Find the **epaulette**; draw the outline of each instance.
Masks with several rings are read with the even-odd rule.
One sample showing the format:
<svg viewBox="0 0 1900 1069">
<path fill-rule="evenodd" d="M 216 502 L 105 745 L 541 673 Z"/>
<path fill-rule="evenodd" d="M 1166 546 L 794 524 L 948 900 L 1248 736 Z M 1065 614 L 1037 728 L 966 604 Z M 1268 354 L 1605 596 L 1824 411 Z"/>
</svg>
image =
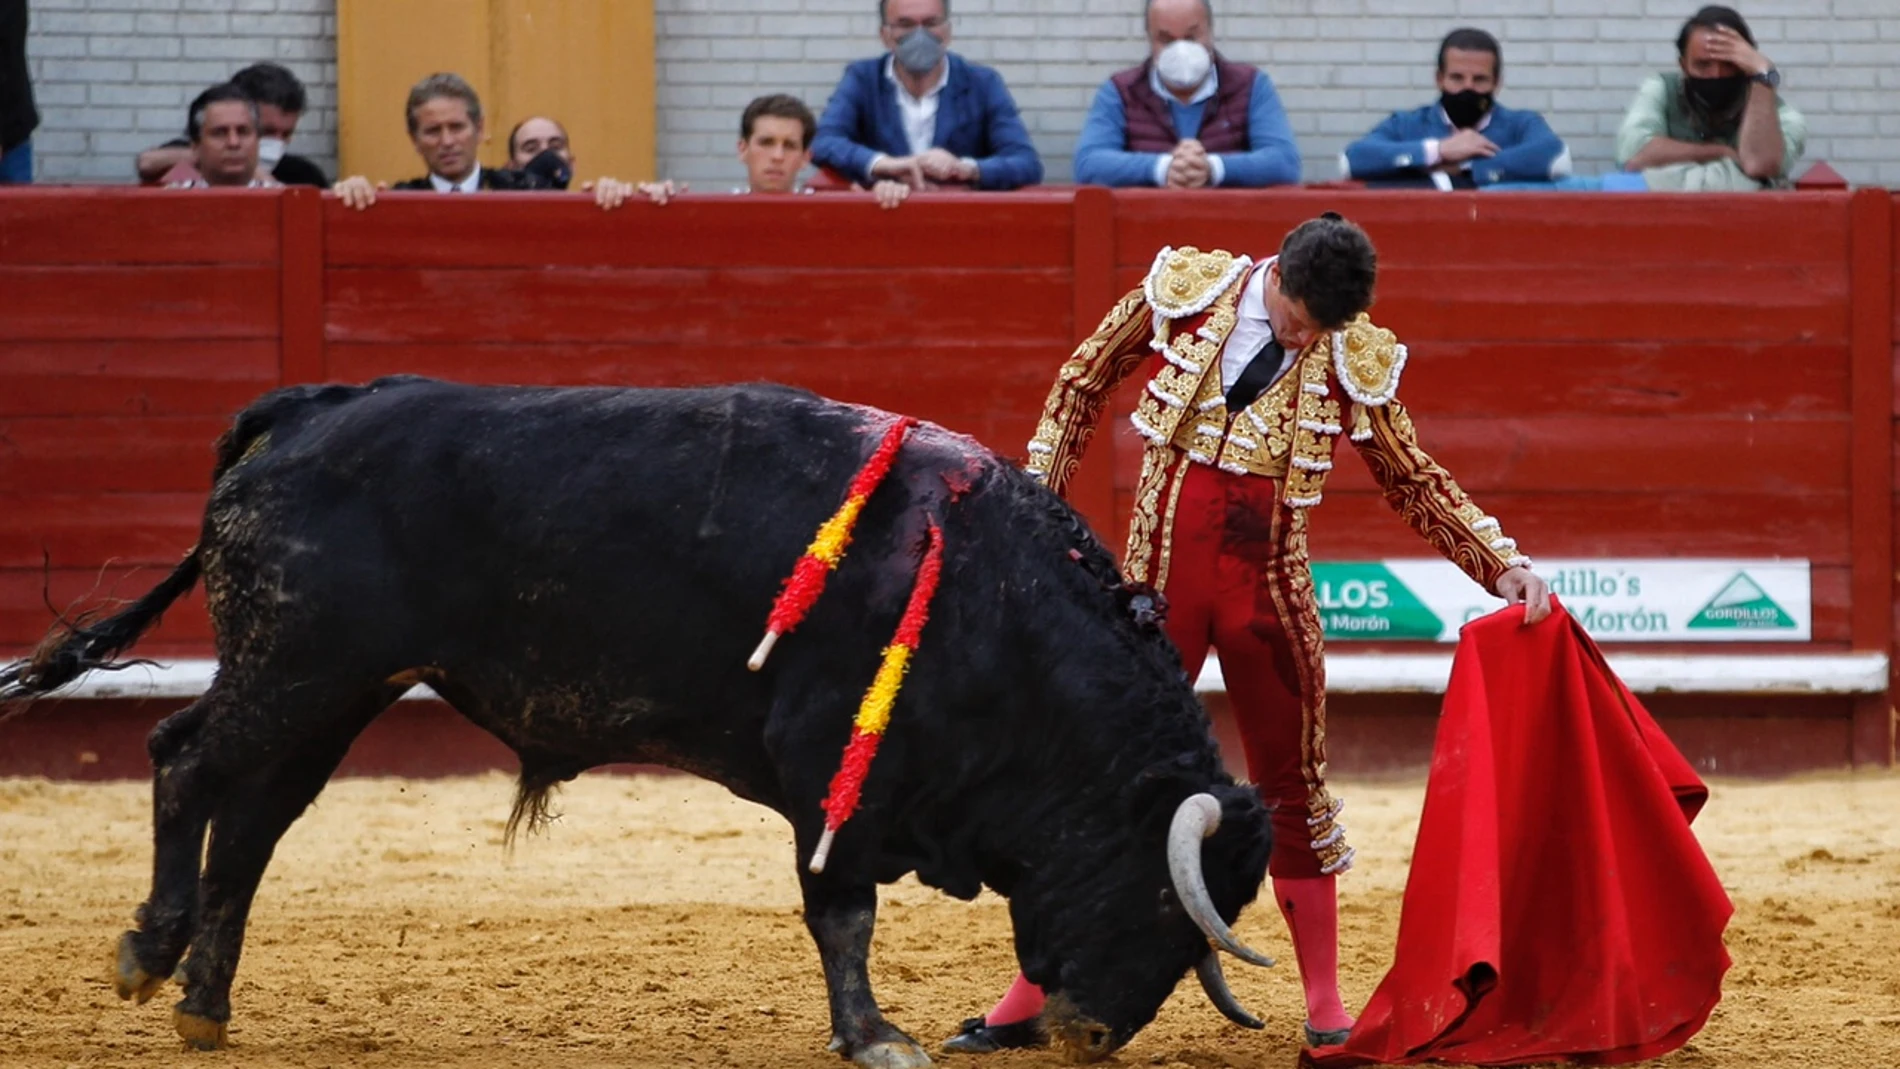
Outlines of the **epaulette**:
<svg viewBox="0 0 1900 1069">
<path fill-rule="evenodd" d="M 1202 312 L 1252 265 L 1251 259 L 1221 250 L 1202 251 L 1185 245 L 1179 248 L 1164 247 L 1157 256 L 1144 283 L 1144 293 L 1149 304 L 1163 319 L 1178 319 Z"/>
<path fill-rule="evenodd" d="M 1395 396 L 1407 356 L 1406 346 L 1398 343 L 1394 332 L 1374 325 L 1366 314 L 1362 313 L 1343 329 L 1334 333 L 1333 344 L 1334 365 L 1341 386 L 1353 402 L 1374 407 L 1384 405 Z"/>
</svg>

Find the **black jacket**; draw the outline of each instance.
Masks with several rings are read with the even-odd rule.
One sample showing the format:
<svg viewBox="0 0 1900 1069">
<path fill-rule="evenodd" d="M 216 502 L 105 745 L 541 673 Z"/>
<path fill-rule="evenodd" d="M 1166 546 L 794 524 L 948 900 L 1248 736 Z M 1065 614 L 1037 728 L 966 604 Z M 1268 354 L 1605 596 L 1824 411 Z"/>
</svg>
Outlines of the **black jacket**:
<svg viewBox="0 0 1900 1069">
<path fill-rule="evenodd" d="M 26 59 L 28 16 L 26 0 L 0 0 L 0 153 L 10 150 L 28 139 L 39 124 L 39 115 L 35 106 Z"/>
<path fill-rule="evenodd" d="M 478 180 L 478 189 L 489 191 L 520 191 L 549 190 L 554 188 L 540 176 L 517 170 L 482 167 Z M 432 187 L 429 177 L 425 176 L 396 183 L 391 189 L 403 191 L 431 191 Z"/>
</svg>

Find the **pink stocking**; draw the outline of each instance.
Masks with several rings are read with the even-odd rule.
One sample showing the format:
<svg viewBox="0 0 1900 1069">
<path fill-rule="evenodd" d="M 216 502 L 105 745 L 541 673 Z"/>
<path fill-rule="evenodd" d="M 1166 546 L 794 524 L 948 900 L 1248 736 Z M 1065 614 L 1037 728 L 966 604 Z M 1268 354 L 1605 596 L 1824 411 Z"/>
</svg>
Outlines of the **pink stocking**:
<svg viewBox="0 0 1900 1069">
<path fill-rule="evenodd" d="M 1276 899 L 1288 925 L 1304 990 L 1308 1020 L 1312 1027 L 1322 1032 L 1348 1028 L 1355 1022 L 1344 1009 L 1338 989 L 1338 914 L 1334 876 L 1314 878 L 1274 878 L 1272 882 Z"/>
</svg>

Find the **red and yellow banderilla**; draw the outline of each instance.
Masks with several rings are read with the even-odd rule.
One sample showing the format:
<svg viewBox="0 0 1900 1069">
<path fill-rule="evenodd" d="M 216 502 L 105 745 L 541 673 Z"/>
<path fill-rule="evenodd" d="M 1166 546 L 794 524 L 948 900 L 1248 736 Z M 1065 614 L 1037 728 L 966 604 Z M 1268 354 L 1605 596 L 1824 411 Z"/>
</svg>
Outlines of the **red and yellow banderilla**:
<svg viewBox="0 0 1900 1069">
<path fill-rule="evenodd" d="M 821 873 L 838 830 L 856 810 L 869 769 L 887 727 L 912 656 L 918 646 L 940 576 L 942 564 L 942 531 L 934 521 L 929 524 L 927 549 L 916 575 L 910 597 L 890 645 L 884 647 L 881 664 L 861 703 L 840 766 L 832 780 L 822 807 L 826 815 L 824 830 L 809 863 L 810 872 Z"/>
<path fill-rule="evenodd" d="M 890 469 L 907 436 L 918 421 L 910 417 L 899 417 L 888 429 L 876 450 L 853 478 L 843 503 L 819 530 L 774 603 L 763 638 L 747 661 L 750 670 L 760 671 L 780 636 L 791 632 L 801 622 L 823 590 L 829 572 L 836 569 L 849 544 L 858 515 Z"/>
</svg>

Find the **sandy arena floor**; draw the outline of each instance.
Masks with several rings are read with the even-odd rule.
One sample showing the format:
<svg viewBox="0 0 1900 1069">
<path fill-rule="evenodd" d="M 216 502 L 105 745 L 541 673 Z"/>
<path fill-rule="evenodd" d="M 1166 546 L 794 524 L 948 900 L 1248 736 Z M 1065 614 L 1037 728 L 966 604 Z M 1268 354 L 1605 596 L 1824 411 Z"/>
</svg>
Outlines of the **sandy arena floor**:
<svg viewBox="0 0 1900 1069">
<path fill-rule="evenodd" d="M 286 838 L 261 890 L 234 995 L 231 1052 L 184 1055 L 168 1021 L 175 987 L 142 1008 L 120 1003 L 108 987 L 107 952 L 146 892 L 150 851 L 148 786 L 0 780 L 0 1035 L 0 1065 L 116 1067 L 540 1066 L 832 1066 L 817 956 L 801 924 L 788 834 L 778 818 L 697 779 L 591 776 L 568 786 L 555 827 L 505 856 L 499 841 L 512 783 L 501 775 L 437 781 L 339 780 Z M 1723 1003 L 1698 1039 L 1658 1067 L 1900 1067 L 1900 775 L 1819 778 L 1775 784 L 1721 782 L 1698 828 L 1739 908 L 1728 939 L 1736 961 Z M 910 883 L 886 890 L 872 968 L 888 1016 L 931 1046 L 997 993 L 1012 971 L 1005 906 L 994 896 L 966 905 Z M 1193 1069 L 1294 1065 L 1299 1002 L 1293 970 L 1228 967 L 1241 1001 L 1271 1020 L 1266 1034 L 1245 1034 L 1220 1019 L 1190 980 L 1116 1062 Z M 1345 784 L 1362 863 L 1342 886 L 1347 999 L 1362 1003 L 1386 968 L 1422 786 Z M 1270 910 L 1254 907 L 1239 926 L 1245 940 L 1290 963 L 1284 928 Z M 1052 1052 L 985 1058 L 991 1069 L 1061 1064 Z"/>
</svg>

